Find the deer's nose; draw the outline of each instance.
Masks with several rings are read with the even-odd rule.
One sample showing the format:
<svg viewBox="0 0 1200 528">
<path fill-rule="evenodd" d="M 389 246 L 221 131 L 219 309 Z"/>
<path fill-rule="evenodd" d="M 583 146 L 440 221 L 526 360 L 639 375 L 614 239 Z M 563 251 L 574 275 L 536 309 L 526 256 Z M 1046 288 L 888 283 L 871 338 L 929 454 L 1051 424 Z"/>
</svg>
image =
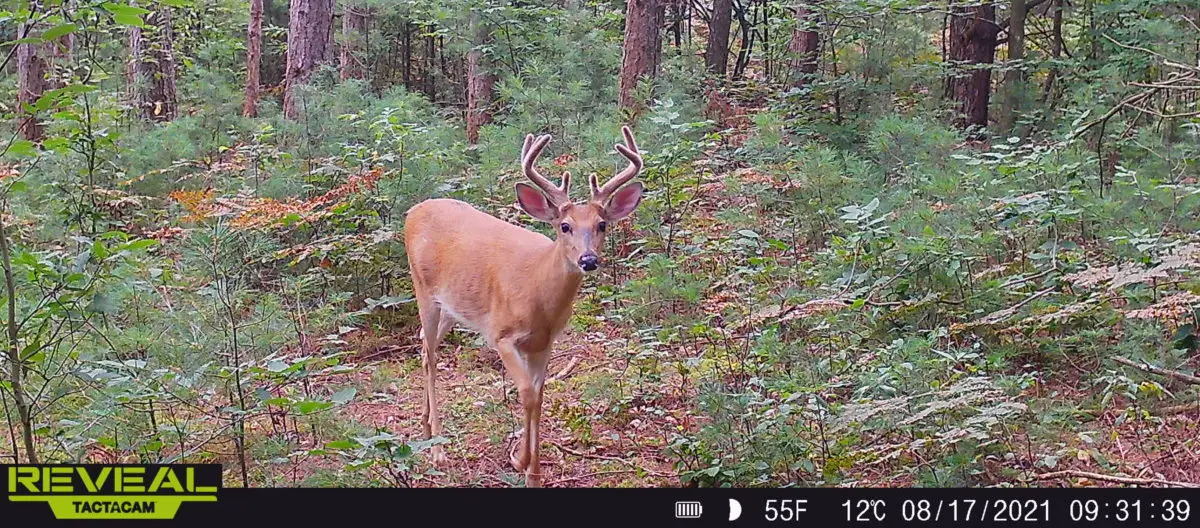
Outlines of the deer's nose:
<svg viewBox="0 0 1200 528">
<path fill-rule="evenodd" d="M 600 259 L 597 255 L 590 253 L 580 256 L 578 263 L 583 270 L 588 272 L 593 271 L 598 268 Z"/>
</svg>

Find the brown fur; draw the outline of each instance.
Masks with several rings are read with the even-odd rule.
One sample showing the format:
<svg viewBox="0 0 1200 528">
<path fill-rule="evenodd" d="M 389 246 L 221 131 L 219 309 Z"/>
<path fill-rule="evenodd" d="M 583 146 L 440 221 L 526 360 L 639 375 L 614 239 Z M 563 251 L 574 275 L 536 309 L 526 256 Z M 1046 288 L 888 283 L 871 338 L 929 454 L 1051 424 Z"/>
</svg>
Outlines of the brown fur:
<svg viewBox="0 0 1200 528">
<path fill-rule="evenodd" d="M 641 200 L 642 183 L 621 187 L 640 171 L 642 161 L 629 129 L 623 129 L 627 144 L 616 149 L 630 160 L 630 167 L 602 187 L 591 177 L 592 198 L 585 203 L 572 203 L 568 197 L 570 176 L 564 173 L 562 186 L 555 186 L 538 173 L 532 164 L 551 137 L 526 138 L 521 160 L 526 175 L 537 185 L 536 189 L 523 182 L 517 185 L 518 199 L 525 211 L 555 227 L 555 240 L 496 218 L 461 201 L 450 199 L 431 199 L 416 205 L 407 212 L 404 234 L 414 291 L 421 320 L 426 391 L 423 409 L 423 425 L 426 438 L 442 434 L 436 395 L 437 349 L 444 337 L 456 323 L 480 332 L 491 348 L 497 350 L 509 375 L 514 379 L 524 411 L 524 433 L 515 456 L 510 454 L 514 468 L 525 471 L 527 486 L 541 486 L 538 428 L 546 370 L 553 343 L 570 319 L 573 305 L 583 277 L 583 264 L 594 270 L 605 236 L 604 223 L 615 222 L 630 214 Z M 430 451 L 435 465 L 445 462 L 445 452 L 437 445 Z"/>
<path fill-rule="evenodd" d="M 568 243 L 557 243 L 545 236 L 488 215 L 461 201 L 449 199 L 433 199 L 414 206 L 408 213 L 405 229 L 405 238 L 418 303 L 423 295 L 444 308 L 460 323 L 482 334 L 490 346 L 495 347 L 504 339 L 515 339 L 522 352 L 535 353 L 546 347 L 569 320 L 571 307 L 583 276 L 582 272 L 574 262 L 582 252 Z M 539 288 L 528 288 L 531 283 L 537 284 Z"/>
</svg>

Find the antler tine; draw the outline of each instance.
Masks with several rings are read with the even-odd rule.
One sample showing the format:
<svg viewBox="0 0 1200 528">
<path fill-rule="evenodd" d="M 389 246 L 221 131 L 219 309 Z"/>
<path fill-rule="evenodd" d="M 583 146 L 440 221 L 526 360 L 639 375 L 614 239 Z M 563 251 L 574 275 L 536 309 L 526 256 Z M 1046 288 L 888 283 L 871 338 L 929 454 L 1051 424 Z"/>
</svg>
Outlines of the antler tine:
<svg viewBox="0 0 1200 528">
<path fill-rule="evenodd" d="M 564 173 L 562 187 L 556 186 L 538 172 L 534 165 L 536 160 L 544 148 L 552 139 L 552 135 L 546 134 L 534 140 L 532 135 L 527 135 L 523 149 L 522 160 L 522 166 L 524 174 L 545 193 L 555 207 L 569 202 L 568 190 L 570 178 L 569 173 Z"/>
<path fill-rule="evenodd" d="M 520 162 L 523 163 L 527 153 L 528 153 L 530 147 L 534 140 L 534 136 L 531 134 L 527 134 L 524 140 L 520 155 Z"/>
<path fill-rule="evenodd" d="M 636 176 L 643 167 L 643 161 L 632 133 L 628 126 L 623 126 L 622 131 L 626 144 L 616 144 L 615 149 L 629 160 L 629 165 L 620 173 L 611 179 L 602 186 L 598 186 L 595 173 L 589 179 L 593 200 L 602 203 L 606 201 L 610 195 Z"/>
</svg>

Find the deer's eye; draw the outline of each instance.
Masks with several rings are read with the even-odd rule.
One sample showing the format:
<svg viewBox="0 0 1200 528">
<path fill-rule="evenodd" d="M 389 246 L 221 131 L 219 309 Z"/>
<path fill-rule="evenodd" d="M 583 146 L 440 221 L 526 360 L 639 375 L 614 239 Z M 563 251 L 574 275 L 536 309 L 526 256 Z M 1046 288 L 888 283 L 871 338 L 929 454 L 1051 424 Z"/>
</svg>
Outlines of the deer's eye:
<svg viewBox="0 0 1200 528">
<path fill-rule="evenodd" d="M 606 222 L 602 221 L 600 222 L 599 222 L 597 226 L 597 230 L 600 232 L 604 232 L 605 231 L 607 226 Z"/>
<path fill-rule="evenodd" d="M 562 223 L 561 226 L 561 231 L 564 233 L 569 233 L 571 230 L 571 226 L 567 223 Z"/>
</svg>

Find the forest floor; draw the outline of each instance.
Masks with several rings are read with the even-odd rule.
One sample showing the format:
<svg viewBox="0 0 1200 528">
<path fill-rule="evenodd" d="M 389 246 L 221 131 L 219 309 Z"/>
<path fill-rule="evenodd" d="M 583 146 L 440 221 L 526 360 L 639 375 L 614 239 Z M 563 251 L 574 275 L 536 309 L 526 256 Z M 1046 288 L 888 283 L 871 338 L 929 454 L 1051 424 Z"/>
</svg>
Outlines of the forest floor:
<svg viewBox="0 0 1200 528">
<path fill-rule="evenodd" d="M 543 477 L 545 486 L 594 487 L 644 487 L 679 486 L 679 481 L 663 451 L 673 432 L 693 425 L 691 400 L 675 396 L 628 407 L 619 421 L 595 418 L 605 414 L 614 383 L 621 375 L 617 358 L 610 357 L 595 337 L 566 334 L 560 342 L 566 345 L 551 360 L 541 423 Z M 505 379 L 502 364 L 494 351 L 476 346 L 453 344 L 466 334 L 454 332 L 443 343 L 438 363 L 438 396 L 449 462 L 434 473 L 411 483 L 419 487 L 507 487 L 523 485 L 523 476 L 509 464 L 509 453 L 519 434 L 521 410 L 512 383 Z M 356 386 L 361 396 L 338 410 L 337 420 L 392 433 L 409 441 L 422 439 L 421 404 L 424 393 L 424 375 L 416 335 L 362 335 L 357 336 L 360 345 L 353 373 L 328 377 L 325 383 Z M 305 480 L 338 465 L 328 458 L 302 457 L 271 471 L 284 481 L 278 485 L 304 485 Z"/>
<path fill-rule="evenodd" d="M 606 408 L 615 404 L 623 371 L 613 349 L 603 346 L 604 336 L 600 331 L 584 335 L 567 333 L 560 342 L 565 346 L 551 360 L 541 423 L 544 484 L 549 487 L 651 487 L 680 486 L 680 481 L 664 450 L 674 432 L 693 431 L 698 423 L 692 394 L 682 394 L 670 387 L 687 386 L 678 377 L 662 382 L 661 398 L 628 407 L 616 420 Z M 521 408 L 496 353 L 461 340 L 471 334 L 455 332 L 443 346 L 439 364 L 439 401 L 449 462 L 411 483 L 417 487 L 511 487 L 523 485 L 523 476 L 509 465 L 509 453 L 519 434 Z M 1120 410 L 1110 410 L 1092 420 L 1087 429 L 1065 438 L 1059 446 L 1027 444 L 1014 460 L 993 460 L 993 464 L 1028 465 L 1055 449 L 1072 448 L 1076 456 L 1060 461 L 1053 471 L 1030 471 L 1033 486 L 1122 486 L 1130 483 L 1096 478 L 1118 473 L 1143 482 L 1200 483 L 1200 404 L 1157 409 L 1158 421 L 1124 419 Z M 361 397 L 336 410 L 336 420 L 392 433 L 408 441 L 422 439 L 421 408 L 425 381 L 416 337 L 408 334 L 378 335 L 363 333 L 356 338 L 360 347 L 352 373 L 327 377 L 319 383 L 356 386 Z M 341 463 L 329 457 L 299 457 L 266 469 L 275 486 L 332 485 L 319 477 L 326 469 L 335 475 Z M 1083 401 L 1087 392 L 1064 375 L 1048 379 L 1034 400 L 1051 396 L 1057 401 Z M 857 472 L 856 486 L 902 487 L 915 484 L 881 467 Z M 1029 439 L 1029 431 L 1018 431 L 1013 439 Z M 420 469 L 434 469 L 422 460 Z"/>
</svg>

